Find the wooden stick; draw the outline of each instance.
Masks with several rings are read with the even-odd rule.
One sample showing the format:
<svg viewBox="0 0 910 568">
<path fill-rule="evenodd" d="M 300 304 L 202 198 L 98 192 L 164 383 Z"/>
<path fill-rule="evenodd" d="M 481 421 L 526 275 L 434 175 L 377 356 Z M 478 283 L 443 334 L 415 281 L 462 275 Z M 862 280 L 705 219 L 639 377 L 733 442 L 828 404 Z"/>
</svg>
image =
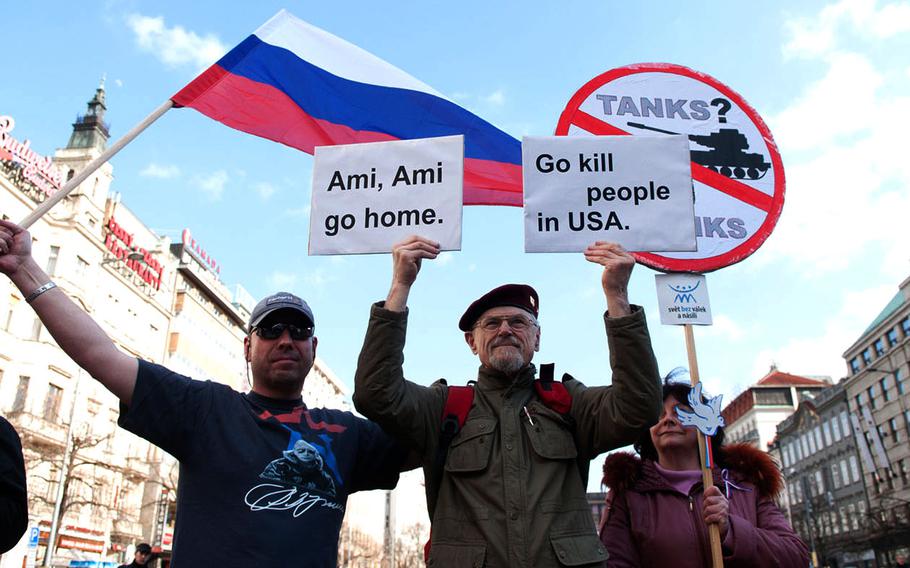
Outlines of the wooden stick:
<svg viewBox="0 0 910 568">
<path fill-rule="evenodd" d="M 699 376 L 692 324 L 684 324 L 684 328 L 691 383 L 693 389 L 699 382 Z M 723 568 L 723 556 L 718 524 L 713 523 L 708 525 L 713 567 L 718 568 Z M 711 470 L 706 465 L 706 446 L 704 433 L 699 432 L 697 437 L 703 478 L 703 491 L 713 487 L 713 478 Z"/>
<path fill-rule="evenodd" d="M 19 223 L 22 228 L 26 229 L 47 212 L 56 204 L 64 198 L 100 167 L 172 107 L 174 103 L 169 99 L 156 109 L 140 123 L 113 144 L 99 156 L 88 164 L 59 190 L 50 196 Z"/>
</svg>

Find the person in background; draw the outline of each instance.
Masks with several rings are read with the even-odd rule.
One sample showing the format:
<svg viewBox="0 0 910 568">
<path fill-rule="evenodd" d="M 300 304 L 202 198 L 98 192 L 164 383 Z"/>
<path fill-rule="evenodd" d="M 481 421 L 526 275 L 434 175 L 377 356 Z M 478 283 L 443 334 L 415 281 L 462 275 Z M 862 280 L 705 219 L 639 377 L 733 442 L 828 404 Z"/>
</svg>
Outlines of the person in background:
<svg viewBox="0 0 910 568">
<path fill-rule="evenodd" d="M 696 428 L 681 425 L 676 408 L 691 412 L 688 396 L 693 388 L 683 383 L 665 382 L 663 389 L 663 407 L 657 424 L 642 432 L 634 447 L 641 458 L 628 453 L 611 454 L 605 461 L 603 483 L 610 488 L 611 502 L 601 539 L 609 552 L 609 567 L 670 566 L 677 568 L 704 568 L 712 564 L 707 524 L 718 524 L 725 566 L 804 568 L 810 564 L 808 551 L 773 500 L 783 487 L 780 471 L 769 455 L 748 444 L 723 445 L 724 432 L 721 427 L 710 440 L 717 468 L 713 469 L 714 486 L 704 492 Z"/>
<path fill-rule="evenodd" d="M 128 564 L 121 565 L 117 568 L 140 568 L 148 566 L 152 558 L 152 551 L 151 546 L 147 543 L 141 543 L 136 546 L 133 561 Z"/>
</svg>

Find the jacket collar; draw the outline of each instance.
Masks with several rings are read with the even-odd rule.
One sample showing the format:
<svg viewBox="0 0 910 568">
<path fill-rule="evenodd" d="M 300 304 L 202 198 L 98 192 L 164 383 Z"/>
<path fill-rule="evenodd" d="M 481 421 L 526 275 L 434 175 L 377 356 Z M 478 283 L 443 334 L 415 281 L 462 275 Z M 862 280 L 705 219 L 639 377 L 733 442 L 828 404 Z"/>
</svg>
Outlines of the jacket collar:
<svg viewBox="0 0 910 568">
<path fill-rule="evenodd" d="M 478 370 L 477 388 L 488 393 L 495 393 L 507 396 L 513 392 L 522 390 L 531 386 L 536 375 L 536 368 L 533 364 L 529 364 L 514 376 L 510 376 L 493 369 L 482 366 Z"/>
</svg>

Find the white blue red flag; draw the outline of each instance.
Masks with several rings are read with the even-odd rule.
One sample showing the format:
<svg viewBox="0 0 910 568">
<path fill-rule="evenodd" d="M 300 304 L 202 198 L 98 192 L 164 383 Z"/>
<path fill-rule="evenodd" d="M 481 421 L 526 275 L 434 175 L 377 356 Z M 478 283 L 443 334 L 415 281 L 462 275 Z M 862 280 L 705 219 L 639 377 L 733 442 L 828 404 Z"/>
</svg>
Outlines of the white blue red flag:
<svg viewBox="0 0 910 568">
<path fill-rule="evenodd" d="M 282 10 L 179 92 L 171 98 L 176 106 L 190 107 L 230 127 L 285 144 L 311 154 L 316 146 L 434 137 L 463 134 L 465 142 L 464 181 L 464 205 L 522 205 L 521 148 L 518 140 L 453 102 L 403 71 L 358 47 L 315 27 Z"/>
</svg>

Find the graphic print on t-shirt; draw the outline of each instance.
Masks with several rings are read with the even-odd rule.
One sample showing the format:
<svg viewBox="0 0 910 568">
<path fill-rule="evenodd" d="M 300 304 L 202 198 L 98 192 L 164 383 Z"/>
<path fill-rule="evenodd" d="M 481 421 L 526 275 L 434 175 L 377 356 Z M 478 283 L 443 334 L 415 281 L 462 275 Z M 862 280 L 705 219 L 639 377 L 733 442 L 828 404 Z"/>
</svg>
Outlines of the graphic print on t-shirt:
<svg viewBox="0 0 910 568">
<path fill-rule="evenodd" d="M 252 511 L 267 510 L 290 510 L 295 518 L 316 506 L 344 511 L 344 506 L 337 501 L 338 489 L 344 482 L 338 470 L 330 433 L 339 434 L 347 430 L 346 426 L 313 421 L 305 408 L 299 407 L 288 413 L 275 415 L 265 409 L 258 417 L 263 420 L 273 420 L 288 432 L 288 446 L 277 458 L 266 464 L 259 477 L 267 482 L 255 486 L 246 494 L 246 503 Z M 304 418 L 307 426 L 301 426 Z"/>
</svg>

